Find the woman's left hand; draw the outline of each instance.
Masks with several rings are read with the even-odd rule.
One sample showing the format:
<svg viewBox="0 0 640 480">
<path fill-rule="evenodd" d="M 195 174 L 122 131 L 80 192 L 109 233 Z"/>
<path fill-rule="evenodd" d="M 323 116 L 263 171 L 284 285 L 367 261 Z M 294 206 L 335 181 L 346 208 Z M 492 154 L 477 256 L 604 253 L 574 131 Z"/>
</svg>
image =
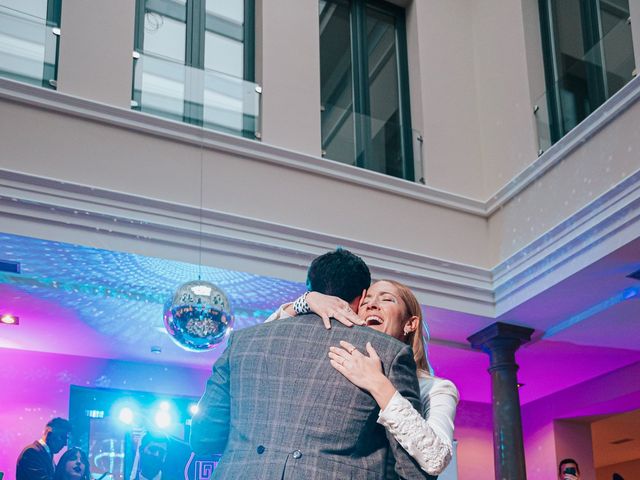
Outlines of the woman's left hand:
<svg viewBox="0 0 640 480">
<path fill-rule="evenodd" d="M 355 385 L 371 393 L 381 409 L 385 408 L 397 390 L 390 381 L 384 374 L 382 370 L 382 362 L 370 342 L 366 343 L 367 356 L 358 351 L 356 347 L 345 341 L 340 342 L 341 347 L 330 347 L 329 355 L 331 365 Z"/>
<path fill-rule="evenodd" d="M 366 356 L 350 343 L 345 341 L 340 341 L 340 347 L 330 347 L 329 356 L 331 365 L 350 381 L 357 386 L 368 391 L 372 390 L 381 377 L 387 379 L 382 372 L 382 364 L 375 350 L 368 341 L 366 348 L 369 356 Z"/>
</svg>

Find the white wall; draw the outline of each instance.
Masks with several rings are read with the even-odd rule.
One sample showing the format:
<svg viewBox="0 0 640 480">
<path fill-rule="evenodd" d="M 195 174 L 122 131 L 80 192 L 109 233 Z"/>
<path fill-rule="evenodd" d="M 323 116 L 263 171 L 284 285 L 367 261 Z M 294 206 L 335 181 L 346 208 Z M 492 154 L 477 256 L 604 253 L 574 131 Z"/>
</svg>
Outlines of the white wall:
<svg viewBox="0 0 640 480">
<path fill-rule="evenodd" d="M 558 420 L 554 422 L 554 434 L 556 449 L 556 463 L 558 464 L 563 458 L 572 458 L 577 461 L 580 469 L 580 480 L 596 480 L 591 437 L 591 425 L 587 422 L 578 422 Z"/>
<path fill-rule="evenodd" d="M 257 143 L 234 138 L 239 147 L 233 154 L 224 148 L 202 148 L 165 137 L 120 128 L 106 123 L 90 122 L 78 117 L 7 102 L 1 102 L 0 141 L 3 145 L 2 168 L 94 187 L 182 205 L 200 206 L 200 182 L 201 160 L 203 171 L 203 208 L 318 233 L 339 239 L 358 241 L 372 245 L 445 259 L 452 259 L 471 265 L 484 262 L 488 251 L 488 233 L 484 218 L 353 183 L 348 178 L 323 176 L 254 158 L 249 152 Z M 177 125 L 178 131 L 199 133 L 194 127 Z M 356 176 L 357 168 L 342 166 Z M 127 116 L 138 116 L 138 112 L 129 112 Z M 212 133 L 213 138 L 225 138 Z"/>
<path fill-rule="evenodd" d="M 266 143 L 309 154 L 319 156 L 321 149 L 320 109 L 319 21 L 318 0 L 298 0 L 294 2 L 283 0 L 257 0 L 256 81 L 263 86 L 262 103 L 262 140 Z"/>
<path fill-rule="evenodd" d="M 489 221 L 492 238 L 491 243 L 493 250 L 491 254 L 494 263 L 507 258 L 613 188 L 640 168 L 638 157 L 640 150 L 640 104 L 635 103 L 618 117 L 586 142 L 580 142 L 579 146 L 545 174 L 536 180 L 493 215 Z"/>
<path fill-rule="evenodd" d="M 423 134 L 424 141 L 423 146 L 424 178 L 429 186 L 477 199 L 484 199 L 483 168 L 479 119 L 475 86 L 474 43 L 472 8 L 473 0 L 436 1 L 420 0 L 412 3 L 408 11 L 408 47 L 413 127 Z"/>
<path fill-rule="evenodd" d="M 134 34 L 135 0 L 63 0 L 62 5 L 60 46 L 58 76 L 58 90 L 65 93 L 128 109 L 131 101 Z"/>
</svg>

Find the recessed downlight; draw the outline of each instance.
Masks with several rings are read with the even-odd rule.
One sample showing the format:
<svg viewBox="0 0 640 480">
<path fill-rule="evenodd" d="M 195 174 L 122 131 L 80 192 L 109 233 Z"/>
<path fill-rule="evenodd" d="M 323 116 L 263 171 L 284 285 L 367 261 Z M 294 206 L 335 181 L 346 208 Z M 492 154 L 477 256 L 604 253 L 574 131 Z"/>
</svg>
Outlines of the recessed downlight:
<svg viewBox="0 0 640 480">
<path fill-rule="evenodd" d="M 11 314 L 2 314 L 0 317 L 0 323 L 6 325 L 19 325 L 19 317 Z"/>
</svg>

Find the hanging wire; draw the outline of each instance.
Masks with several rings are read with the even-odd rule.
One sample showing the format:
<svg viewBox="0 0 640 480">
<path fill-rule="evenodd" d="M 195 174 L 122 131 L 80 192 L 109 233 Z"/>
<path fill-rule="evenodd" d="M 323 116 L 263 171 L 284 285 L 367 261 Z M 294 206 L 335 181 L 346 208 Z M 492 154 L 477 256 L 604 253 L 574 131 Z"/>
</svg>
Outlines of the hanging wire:
<svg viewBox="0 0 640 480">
<path fill-rule="evenodd" d="M 200 197 L 199 220 L 199 239 L 198 272 L 198 280 L 202 280 L 202 265 L 203 221 L 203 175 L 204 153 L 204 126 L 201 129 L 200 154 Z"/>
</svg>

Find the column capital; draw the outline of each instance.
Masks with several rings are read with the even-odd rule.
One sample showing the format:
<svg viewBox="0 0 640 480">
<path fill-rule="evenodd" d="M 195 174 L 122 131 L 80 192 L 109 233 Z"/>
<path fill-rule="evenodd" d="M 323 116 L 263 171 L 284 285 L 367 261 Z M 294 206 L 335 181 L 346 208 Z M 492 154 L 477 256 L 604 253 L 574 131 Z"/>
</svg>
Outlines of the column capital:
<svg viewBox="0 0 640 480">
<path fill-rule="evenodd" d="M 495 347 L 499 346 L 504 348 L 509 345 L 512 348 L 516 349 L 523 344 L 529 342 L 534 331 L 535 330 L 531 328 L 500 322 L 496 322 L 466 338 L 474 349 L 491 350 Z"/>
</svg>

